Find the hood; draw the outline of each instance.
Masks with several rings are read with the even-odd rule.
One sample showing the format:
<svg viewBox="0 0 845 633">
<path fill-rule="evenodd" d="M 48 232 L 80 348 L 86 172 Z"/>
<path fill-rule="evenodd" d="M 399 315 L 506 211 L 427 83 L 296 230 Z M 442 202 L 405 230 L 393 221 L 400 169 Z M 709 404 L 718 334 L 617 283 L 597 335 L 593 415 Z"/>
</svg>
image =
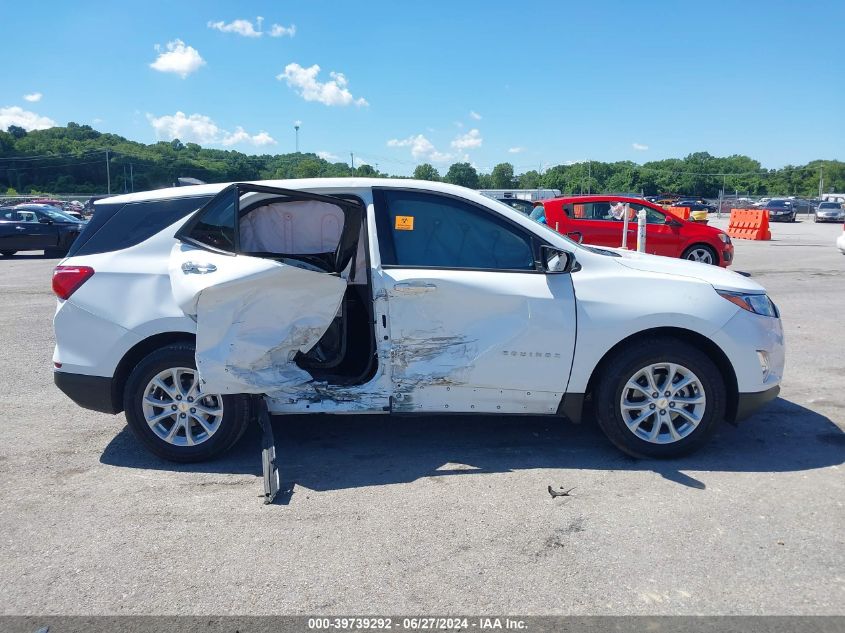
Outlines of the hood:
<svg viewBox="0 0 845 633">
<path fill-rule="evenodd" d="M 614 248 L 610 250 L 621 255 L 614 260 L 621 265 L 631 269 L 646 272 L 691 278 L 711 284 L 715 289 L 752 293 L 765 293 L 765 289 L 759 284 L 751 279 L 740 274 L 717 266 L 686 260 L 648 254 Z"/>
</svg>

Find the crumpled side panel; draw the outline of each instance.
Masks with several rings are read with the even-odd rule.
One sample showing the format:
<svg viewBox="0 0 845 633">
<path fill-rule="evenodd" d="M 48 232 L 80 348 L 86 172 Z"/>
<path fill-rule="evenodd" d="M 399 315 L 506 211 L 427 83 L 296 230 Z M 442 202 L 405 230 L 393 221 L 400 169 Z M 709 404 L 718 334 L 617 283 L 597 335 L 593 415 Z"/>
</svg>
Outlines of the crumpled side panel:
<svg viewBox="0 0 845 633">
<path fill-rule="evenodd" d="M 299 351 L 306 352 L 314 346 L 336 316 L 346 288 L 346 281 L 334 276 L 280 264 L 272 268 L 246 277 L 207 287 L 199 293 L 197 300 L 197 336 L 196 359 L 201 381 L 206 392 L 226 394 L 247 393 L 268 393 L 281 388 L 290 388 L 312 381 L 312 376 L 294 364 L 293 359 Z"/>
</svg>

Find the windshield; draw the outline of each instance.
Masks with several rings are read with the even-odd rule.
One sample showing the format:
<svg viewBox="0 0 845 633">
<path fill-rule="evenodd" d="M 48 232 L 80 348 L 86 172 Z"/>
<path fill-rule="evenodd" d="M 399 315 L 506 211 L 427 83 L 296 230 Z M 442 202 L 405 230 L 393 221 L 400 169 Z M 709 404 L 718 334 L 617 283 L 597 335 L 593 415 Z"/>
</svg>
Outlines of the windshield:
<svg viewBox="0 0 845 633">
<path fill-rule="evenodd" d="M 791 206 L 791 204 L 789 201 L 781 200 L 774 200 L 767 203 L 766 206 L 769 208 L 785 208 Z"/>
<path fill-rule="evenodd" d="M 541 232 L 545 232 L 549 235 L 549 239 L 564 239 L 566 242 L 579 249 L 584 249 L 584 247 L 565 235 L 563 235 L 552 229 L 542 222 L 535 221 L 536 226 L 540 228 Z M 514 211 L 514 209 L 507 204 L 495 199 L 490 199 L 490 201 L 510 211 Z"/>
<path fill-rule="evenodd" d="M 840 203 L 830 202 L 822 202 L 819 206 L 820 209 L 838 209 L 842 206 L 841 205 Z"/>
<path fill-rule="evenodd" d="M 56 209 L 40 209 L 40 211 L 52 219 L 65 222 L 78 222 L 79 220 L 60 211 Z"/>
</svg>

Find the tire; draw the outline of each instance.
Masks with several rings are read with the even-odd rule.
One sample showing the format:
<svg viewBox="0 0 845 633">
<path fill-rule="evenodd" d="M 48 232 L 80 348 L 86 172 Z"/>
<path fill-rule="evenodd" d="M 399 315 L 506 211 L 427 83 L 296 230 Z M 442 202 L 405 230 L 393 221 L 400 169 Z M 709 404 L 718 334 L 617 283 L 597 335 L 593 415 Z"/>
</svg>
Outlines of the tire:
<svg viewBox="0 0 845 633">
<path fill-rule="evenodd" d="M 714 265 L 718 265 L 719 263 L 718 253 L 710 246 L 705 244 L 694 244 L 683 251 L 681 258 L 686 260 L 697 261 Z M 704 260 L 702 253 L 706 253 L 711 258 L 709 262 Z"/>
<path fill-rule="evenodd" d="M 5 257 L 10 257 L 17 253 L 17 251 L 15 250 L 2 250 L 1 252 L 0 250 L 0 254 Z"/>
<path fill-rule="evenodd" d="M 187 385 L 193 384 L 191 373 L 196 371 L 194 345 L 187 343 L 175 343 L 154 351 L 142 359 L 131 372 L 125 385 L 123 401 L 127 422 L 134 435 L 148 451 L 166 460 L 185 463 L 209 460 L 223 453 L 235 445 L 245 431 L 251 418 L 249 397 L 241 395 L 199 396 L 189 402 L 197 392 L 188 390 Z M 222 402 L 222 415 L 207 415 L 199 412 L 212 432 L 202 428 L 191 404 L 208 411 L 218 410 Z M 174 368 L 185 368 L 171 379 L 165 378 L 163 384 L 168 390 L 154 387 L 152 380 L 164 372 L 172 376 Z M 145 405 L 145 397 L 150 388 L 156 389 L 150 397 L 166 406 Z M 160 435 L 166 435 L 175 426 L 181 426 L 170 441 Z M 147 416 L 160 418 L 166 416 L 155 424 L 147 423 Z M 182 416 L 191 424 L 187 426 L 175 416 Z M 195 445 L 191 445 L 186 434 L 189 430 Z M 178 390 L 174 388 L 177 376 L 181 384 Z M 181 407 L 170 415 L 166 415 L 174 407 Z"/>
<path fill-rule="evenodd" d="M 667 338 L 648 338 L 630 344 L 603 363 L 594 394 L 596 417 L 600 427 L 611 442 L 628 455 L 639 458 L 673 458 L 691 453 L 707 442 L 724 418 L 727 396 L 723 379 L 715 363 L 701 350 L 679 339 Z M 692 400 L 703 394 L 703 403 L 678 406 L 679 395 L 670 393 L 670 398 L 665 398 L 664 383 L 658 383 L 658 399 L 628 386 L 643 368 L 657 365 L 665 381 L 670 363 L 675 365 L 676 377 L 673 383 L 678 384 L 692 376 L 698 381 L 680 390 L 682 396 Z M 626 402 L 643 399 L 641 410 L 629 406 L 627 412 L 623 412 L 623 396 Z M 677 412 L 682 409 L 698 420 L 696 425 Z M 650 440 L 643 437 L 653 435 L 655 421 L 659 418 L 657 439 Z M 640 375 L 644 387 L 648 384 L 647 377 Z M 672 437 L 671 429 L 675 429 L 678 439 Z M 626 421 L 626 417 L 634 428 L 635 432 Z"/>
</svg>

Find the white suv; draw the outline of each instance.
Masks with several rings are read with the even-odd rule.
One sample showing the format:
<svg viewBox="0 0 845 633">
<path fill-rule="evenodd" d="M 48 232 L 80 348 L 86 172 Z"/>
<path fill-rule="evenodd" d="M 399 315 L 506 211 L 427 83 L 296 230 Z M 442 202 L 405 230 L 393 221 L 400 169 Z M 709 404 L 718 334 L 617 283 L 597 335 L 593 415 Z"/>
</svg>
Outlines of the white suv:
<svg viewBox="0 0 845 633">
<path fill-rule="evenodd" d="M 264 403 L 271 413 L 534 414 L 580 419 L 588 402 L 607 438 L 625 452 L 640 457 L 673 457 L 700 447 L 722 420 L 736 421 L 777 395 L 784 362 L 783 333 L 777 309 L 757 283 L 737 273 L 694 262 L 579 245 L 501 203 L 464 188 L 430 182 L 378 179 L 320 179 L 192 186 L 114 197 L 97 203 L 95 215 L 54 274 L 53 287 L 59 298 L 55 321 L 55 383 L 80 406 L 115 414 L 122 410 L 138 439 L 155 454 L 176 461 L 205 460 L 233 446 Z"/>
</svg>

